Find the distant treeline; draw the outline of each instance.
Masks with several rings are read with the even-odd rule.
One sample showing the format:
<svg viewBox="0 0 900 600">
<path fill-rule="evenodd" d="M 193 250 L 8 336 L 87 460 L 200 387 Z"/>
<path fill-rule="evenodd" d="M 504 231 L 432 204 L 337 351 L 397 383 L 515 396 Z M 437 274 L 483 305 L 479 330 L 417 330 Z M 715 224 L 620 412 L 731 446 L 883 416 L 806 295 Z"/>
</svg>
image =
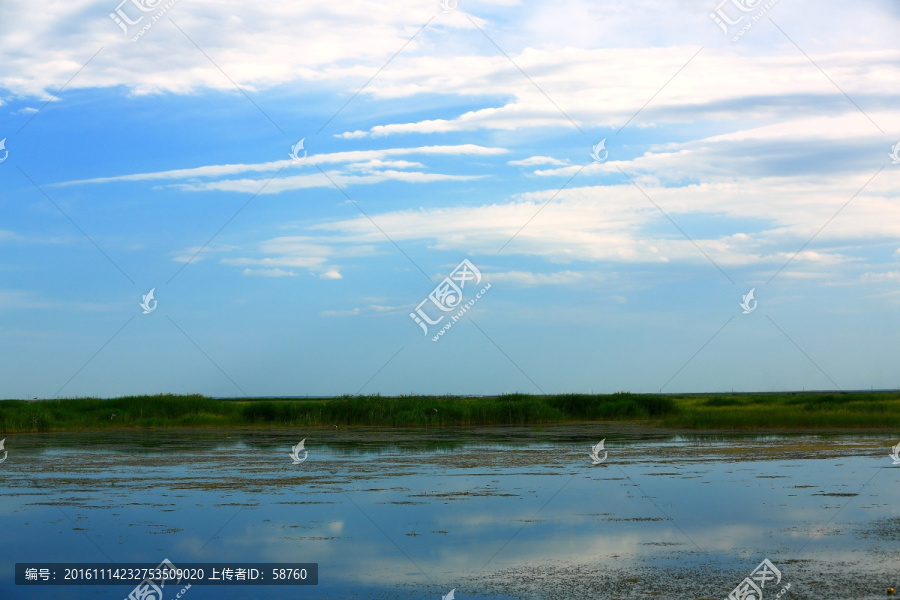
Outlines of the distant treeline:
<svg viewBox="0 0 900 600">
<path fill-rule="evenodd" d="M 595 421 L 640 421 L 649 426 L 692 429 L 813 428 L 900 428 L 900 392 L 869 392 L 676 395 L 638 394 L 621 392 L 613 394 L 568 394 L 535 396 L 517 393 L 492 397 L 426 396 L 347 396 L 311 399 L 282 399 L 262 398 L 218 399 L 195 395 L 169 395 L 25 401 L 21 400 L 0 400 L 0 432 L 42 431 L 144 427 L 341 426 L 389 426 L 406 427 L 524 425 Z"/>
</svg>

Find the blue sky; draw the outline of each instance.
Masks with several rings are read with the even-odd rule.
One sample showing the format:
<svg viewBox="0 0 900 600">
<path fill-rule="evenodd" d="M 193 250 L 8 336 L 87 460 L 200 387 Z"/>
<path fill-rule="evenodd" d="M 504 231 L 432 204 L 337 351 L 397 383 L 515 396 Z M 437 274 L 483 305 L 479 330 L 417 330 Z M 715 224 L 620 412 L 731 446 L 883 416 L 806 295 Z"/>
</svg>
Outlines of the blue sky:
<svg viewBox="0 0 900 600">
<path fill-rule="evenodd" d="M 747 390 L 898 388 L 900 297 L 900 167 L 890 155 L 900 140 L 900 51 L 896 44 L 900 10 L 888 0 L 850 7 L 830 1 L 612 2 L 316 2 L 254 6 L 237 2 L 82 1 L 71 3 L 0 3 L 0 134 L 8 154 L 0 164 L 0 397 L 54 397 L 193 392 L 219 396 L 433 393 L 700 392 Z M 427 298 L 464 258 L 481 272 L 454 311 L 443 311 Z M 487 284 L 491 286 L 437 342 L 431 337 Z M 409 315 L 419 307 L 435 321 L 426 335 Z M 139 303 L 153 288 L 155 309 L 146 315 Z M 302 138 L 306 158 L 295 162 L 289 153 Z M 121 30 L 109 13 L 138 22 Z M 723 33 L 711 13 L 735 22 Z M 589 156 L 602 139 L 609 155 Z M 749 314 L 738 305 L 752 288 Z"/>
</svg>

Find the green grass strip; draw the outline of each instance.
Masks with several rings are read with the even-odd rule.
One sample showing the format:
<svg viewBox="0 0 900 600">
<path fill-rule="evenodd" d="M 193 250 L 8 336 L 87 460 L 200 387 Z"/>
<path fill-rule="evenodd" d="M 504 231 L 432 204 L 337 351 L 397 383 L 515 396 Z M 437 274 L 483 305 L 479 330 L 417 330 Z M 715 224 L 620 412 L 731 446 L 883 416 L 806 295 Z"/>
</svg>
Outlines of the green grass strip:
<svg viewBox="0 0 900 600">
<path fill-rule="evenodd" d="M 883 428 L 900 429 L 900 392 L 875 392 L 664 395 L 621 393 L 609 394 L 566 394 L 542 396 L 515 394 L 488 397 L 430 396 L 349 396 L 309 399 L 220 399 L 194 395 L 167 395 L 27 401 L 23 400 L 0 400 L 0 432 L 87 430 L 156 427 L 212 427 L 219 428 L 260 426 L 285 427 L 378 426 L 407 427 L 525 425 L 598 421 L 636 421 L 653 427 L 699 429 L 758 429 Z"/>
</svg>

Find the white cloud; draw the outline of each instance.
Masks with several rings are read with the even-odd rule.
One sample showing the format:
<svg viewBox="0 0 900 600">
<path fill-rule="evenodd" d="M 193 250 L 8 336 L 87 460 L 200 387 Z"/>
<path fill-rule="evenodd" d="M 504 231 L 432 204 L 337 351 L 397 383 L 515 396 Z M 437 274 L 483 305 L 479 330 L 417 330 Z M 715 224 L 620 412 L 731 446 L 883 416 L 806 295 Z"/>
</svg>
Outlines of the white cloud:
<svg viewBox="0 0 900 600">
<path fill-rule="evenodd" d="M 777 177 L 788 183 L 793 176 L 799 182 L 811 181 L 817 188 L 824 181 L 830 182 L 836 190 L 847 190 L 847 197 L 860 187 L 884 165 L 882 156 L 888 146 L 880 133 L 860 123 L 860 114 L 852 107 L 836 115 L 799 117 L 789 122 L 748 128 L 686 141 L 655 144 L 635 157 L 623 156 L 623 151 L 614 146 L 610 147 L 610 160 L 603 163 L 591 162 L 532 171 L 534 175 L 549 177 L 569 177 L 578 174 L 578 180 L 594 177 L 621 177 L 622 170 L 642 185 L 672 184 L 683 187 L 686 181 L 730 183 L 746 188 L 755 187 L 759 178 Z M 900 130 L 900 112 L 873 111 L 870 116 L 887 128 Z M 873 181 L 883 195 L 891 195 L 890 186 L 884 187 L 882 182 L 897 178 L 892 169 L 886 169 Z"/>
<path fill-rule="evenodd" d="M 525 159 L 508 161 L 507 164 L 513 166 L 530 166 L 547 164 L 560 166 L 568 164 L 566 161 L 547 156 L 532 156 Z"/>
<path fill-rule="evenodd" d="M 591 279 L 598 279 L 584 272 L 567 270 L 553 273 L 537 273 L 526 271 L 513 271 L 489 273 L 485 274 L 485 278 L 492 282 L 496 282 L 507 283 L 518 286 L 527 287 L 553 285 L 560 285 L 564 286 L 582 282 Z"/>
<path fill-rule="evenodd" d="M 295 276 L 294 271 L 287 271 L 279 268 L 265 269 L 254 269 L 246 268 L 242 273 L 243 275 L 248 276 L 278 277 Z"/>
<path fill-rule="evenodd" d="M 292 276 L 296 275 L 292 269 L 304 269 L 310 273 L 326 279 L 338 279 L 342 277 L 338 269 L 329 263 L 330 258 L 337 254 L 350 256 L 353 252 L 343 253 L 308 236 L 288 236 L 270 239 L 255 244 L 255 256 L 246 256 L 220 259 L 221 264 L 236 267 L 245 267 L 241 274 L 274 277 Z"/>
<path fill-rule="evenodd" d="M 0 242 L 20 242 L 25 241 L 29 238 L 13 231 L 5 230 L 0 230 Z"/>
<path fill-rule="evenodd" d="M 245 266 L 250 265 L 268 267 L 290 267 L 313 268 L 322 266 L 325 262 L 325 258 L 316 257 L 282 256 L 284 257 L 271 257 L 255 259 L 251 258 L 244 258 L 222 259 L 220 263 L 232 266 Z"/>
<path fill-rule="evenodd" d="M 507 153 L 508 149 L 497 147 L 487 147 L 474 144 L 437 145 L 337 152 L 310 156 L 300 163 L 288 159 L 252 164 L 237 164 L 209 165 L 198 167 L 68 181 L 54 184 L 60 186 L 82 184 L 93 184 L 126 181 L 148 181 L 152 180 L 214 178 L 243 173 L 263 172 L 275 174 L 281 168 L 285 173 L 292 169 L 309 167 L 322 164 L 349 163 L 348 167 L 358 169 L 365 168 L 375 173 L 369 180 L 356 176 L 355 182 L 375 182 L 387 180 L 394 176 L 415 178 L 416 173 L 402 173 L 388 169 L 377 171 L 383 167 L 407 168 L 422 166 L 419 162 L 386 160 L 389 156 L 418 155 L 455 156 L 489 156 Z M 296 185 L 307 187 L 332 185 L 316 171 L 309 175 L 281 178 L 290 179 Z M 251 189 L 253 185 L 260 186 L 268 179 L 221 180 L 221 189 Z M 185 189 L 219 189 L 202 187 L 209 184 L 184 184 Z M 274 187 L 282 189 L 301 189 L 295 187 L 279 188 L 284 183 L 276 183 Z M 317 183 L 310 183 L 309 177 L 323 178 Z"/>
<path fill-rule="evenodd" d="M 353 309 L 347 310 L 331 310 L 321 311 L 320 314 L 322 316 L 354 316 L 358 315 L 362 313 L 362 309 L 357 307 Z"/>
<path fill-rule="evenodd" d="M 324 257 L 333 255 L 334 251 L 331 247 L 317 243 L 314 238 L 306 236 L 284 236 L 268 240 L 259 244 L 260 251 L 264 253 L 275 254 L 289 254 L 297 256 Z"/>
<path fill-rule="evenodd" d="M 400 6 L 375 2 L 299 3 L 280 7 L 247 3 L 179 2 L 170 15 L 228 76 L 223 75 L 168 19 L 157 25 L 137 44 L 123 41 L 103 1 L 81 0 L 62 6 L 45 3 L 6 6 L 0 39 L 0 85 L 19 97 L 43 97 L 66 82 L 96 50 L 95 29 L 108 29 L 104 49 L 66 89 L 122 86 L 135 94 L 170 92 L 184 94 L 213 89 L 237 95 L 229 77 L 251 95 L 292 86 L 341 105 L 377 72 L 355 102 L 397 100 L 376 114 L 397 116 L 354 125 L 338 137 L 353 139 L 408 133 L 435 134 L 464 131 L 519 131 L 551 127 L 576 132 L 560 107 L 588 132 L 584 151 L 602 135 L 589 128 L 620 127 L 646 105 L 630 124 L 632 129 L 678 123 L 679 141 L 644 147 L 627 136 L 608 142 L 610 161 L 577 165 L 546 155 L 507 161 L 512 166 L 548 166 L 533 173 L 545 177 L 579 176 L 555 201 L 540 209 L 557 192 L 555 187 L 486 203 L 372 214 L 392 239 L 419 241 L 434 249 L 493 252 L 516 235 L 504 251 L 564 263 L 578 260 L 629 262 L 706 261 L 694 243 L 722 265 L 784 262 L 845 204 L 886 159 L 887 142 L 879 127 L 890 133 L 900 130 L 893 89 L 900 80 L 900 51 L 882 42 L 894 39 L 898 13 L 884 2 L 852 10 L 830 0 L 792 12 L 779 3 L 779 23 L 804 50 L 800 52 L 768 21 L 753 28 L 754 44 L 729 44 L 708 17 L 708 7 L 680 0 L 661 4 L 640 0 L 622 5 L 569 0 L 497 10 L 487 2 L 471 5 L 472 16 L 529 77 L 524 75 L 460 14 L 441 16 L 434 5 Z M 510 149 L 471 145 L 414 147 L 315 154 L 313 139 L 309 157 L 299 165 L 286 158 L 287 148 L 272 148 L 275 160 L 246 164 L 221 164 L 71 181 L 57 185 L 149 180 L 187 191 L 278 192 L 333 185 L 317 167 L 321 165 L 340 187 L 394 181 L 417 183 L 476 180 L 479 176 L 429 172 L 422 157 L 441 155 L 499 157 Z M 886 169 L 794 260 L 792 269 L 844 265 L 854 260 L 854 249 L 870 240 L 894 240 L 900 232 L 897 170 Z M 259 248 L 223 263 L 252 270 L 301 268 L 323 277 L 338 272 L 333 254 L 312 252 L 301 244 L 342 249 L 383 247 L 386 239 L 363 217 L 314 225 L 312 242 L 291 242 L 284 248 Z M 621 167 L 668 216 L 683 225 L 694 241 L 684 238 L 637 188 L 622 180 Z M 461 108 L 428 110 L 428 96 L 452 97 Z M 871 38 L 846 30 L 847 15 L 865 24 Z M 141 57 L 175 53 L 180 60 L 154 61 L 133 67 Z M 413 118 L 402 116 L 407 106 L 421 107 Z M 540 282 L 539 275 L 522 273 L 519 280 Z M 388 68 L 378 71 L 407 42 Z M 175 258 L 186 262 L 194 248 Z M 854 99 L 849 101 L 829 78 Z"/>
<path fill-rule="evenodd" d="M 189 94 L 212 89 L 238 95 L 232 80 L 250 95 L 278 87 L 302 86 L 336 98 L 360 90 L 362 97 L 404 99 L 431 94 L 482 99 L 482 106 L 453 116 L 429 116 L 416 121 L 382 124 L 337 135 L 350 138 L 412 132 L 434 132 L 570 125 L 553 102 L 584 127 L 618 127 L 653 97 L 633 126 L 646 126 L 661 121 L 692 123 L 699 114 L 725 121 L 775 115 L 781 118 L 808 110 L 827 112 L 847 99 L 768 21 L 750 31 L 763 52 L 751 51 L 749 44 L 730 44 L 708 17 L 709 8 L 685 0 L 663 3 L 644 1 L 619 6 L 575 0 L 536 3 L 498 10 L 489 2 L 467 6 L 468 14 L 528 75 L 528 79 L 459 12 L 441 15 L 435 3 L 410 4 L 358 1 L 339 3 L 309 2 L 280 5 L 202 0 L 177 3 L 164 18 L 137 43 L 130 43 L 108 16 L 111 9 L 106 0 L 83 0 L 65 5 L 39 0 L 28 4 L 7 3 L 0 38 L 1 85 L 15 96 L 45 98 L 68 82 L 66 89 L 123 87 L 135 94 L 165 93 Z M 898 14 L 884 1 L 853 8 L 831 1 L 791 12 L 779 4 L 778 21 L 828 75 L 868 111 L 891 106 L 900 67 L 900 53 L 887 43 L 895 38 Z M 853 35 L 845 25 L 850 18 L 867 36 Z M 144 61 L 145 56 L 168 56 L 175 52 L 179 60 Z M 700 47 L 703 51 L 666 85 Z M 102 47 L 86 69 L 84 63 Z"/>
<path fill-rule="evenodd" d="M 356 307 L 352 309 L 338 310 L 328 310 L 319 312 L 321 316 L 351 316 L 381 314 L 388 314 L 400 312 L 406 312 L 411 310 L 410 306 L 400 306 L 402 307 L 370 304 L 364 307 Z"/>
<path fill-rule="evenodd" d="M 210 244 L 206 246 L 196 246 L 173 252 L 173 261 L 185 263 L 191 262 L 195 263 L 203 260 L 215 254 L 227 252 L 238 249 L 238 246 L 219 244 Z"/>
<path fill-rule="evenodd" d="M 0 290 L 0 310 L 44 309 L 86 311 L 93 312 L 121 310 L 121 306 L 116 305 L 74 301 L 67 299 L 63 301 L 46 299 L 41 291 L 29 290 Z"/>
<path fill-rule="evenodd" d="M 483 178 L 484 176 L 456 175 L 410 171 L 382 170 L 384 171 L 373 171 L 366 175 L 344 175 L 337 171 L 329 171 L 326 176 L 318 172 L 308 175 L 260 179 L 229 179 L 200 183 L 187 183 L 171 184 L 170 187 L 186 191 L 216 191 L 239 192 L 263 195 L 279 193 L 285 191 L 323 187 L 332 187 L 336 184 L 342 188 L 357 185 L 374 184 L 389 181 L 398 181 L 410 183 L 430 183 L 444 181 L 469 181 Z"/>
<path fill-rule="evenodd" d="M 802 179 L 770 177 L 754 181 L 752 186 L 731 182 L 708 183 L 678 187 L 641 186 L 657 205 L 692 237 L 688 239 L 637 189 L 629 184 L 573 187 L 560 192 L 553 189 L 519 195 L 504 203 L 394 211 L 371 215 L 389 237 L 397 242 L 421 241 L 433 249 L 495 254 L 502 246 L 504 255 L 538 256 L 552 262 L 605 261 L 628 263 L 706 262 L 697 245 L 720 266 L 766 265 L 767 269 L 777 268 L 793 257 L 789 271 L 822 269 L 848 263 L 856 250 L 876 239 L 890 240 L 900 236 L 900 207 L 891 197 L 897 185 L 888 177 L 873 180 L 836 219 L 829 220 L 856 191 L 837 176 Z M 310 230 L 322 232 L 329 243 L 384 245 L 385 238 L 364 216 L 314 225 Z M 710 222 L 722 222 L 713 235 L 703 236 L 694 224 L 699 216 Z M 827 221 L 827 226 L 803 252 L 793 256 Z M 528 275 L 519 275 L 520 281 L 528 282 Z M 775 197 L 791 201 L 772 202 Z M 556 194 L 554 202 L 544 204 Z"/>
<path fill-rule="evenodd" d="M 14 231 L 0 229 L 0 243 L 40 244 L 52 244 L 65 245 L 80 244 L 84 239 L 80 237 L 40 237 L 29 234 L 29 235 L 22 234 Z"/>
<path fill-rule="evenodd" d="M 59 306 L 59 302 L 52 302 L 44 299 L 39 292 L 27 290 L 0 290 L 0 309 L 25 309 L 48 308 L 55 308 Z"/>
<path fill-rule="evenodd" d="M 425 165 L 419 162 L 400 160 L 386 160 L 374 159 L 368 161 L 348 164 L 347 168 L 352 170 L 375 171 L 379 169 L 390 168 L 400 169 L 407 168 L 425 168 Z"/>
<path fill-rule="evenodd" d="M 196 0 L 178 3 L 136 43 L 132 43 L 107 15 L 117 6 L 104 0 L 80 0 L 63 5 L 47 0 L 39 0 L 29 5 L 8 4 L 3 7 L 3 34 L 0 38 L 0 57 L 5 66 L 0 79 L 0 85 L 18 95 L 48 96 L 48 91 L 60 89 L 100 47 L 104 48 L 84 71 L 72 80 L 67 89 L 124 86 L 136 94 L 170 92 L 185 94 L 207 89 L 235 92 L 231 79 L 250 92 L 298 81 L 364 81 L 411 37 L 418 27 L 434 15 L 434 7 L 425 4 L 402 6 L 373 2 L 355 1 L 336 4 L 317 2 L 290 3 L 281 6 L 230 1 Z M 134 20 L 140 13 L 129 2 L 122 8 Z M 144 61 L 143 56 L 176 56 L 177 60 Z M 407 50 L 414 52 L 423 46 L 424 38 L 411 41 Z M 455 21 L 443 19 L 442 27 L 460 27 Z M 225 77 L 203 53 L 209 56 L 229 77 Z M 191 40 L 204 50 L 201 54 Z"/>
<path fill-rule="evenodd" d="M 376 137 L 408 133 L 433 134 L 484 129 L 512 131 L 524 128 L 573 127 L 562 110 L 583 128 L 619 128 L 635 117 L 630 126 L 645 127 L 660 123 L 694 123 L 698 118 L 726 123 L 764 118 L 788 122 L 799 114 L 829 114 L 850 108 L 856 124 L 880 133 L 797 49 L 775 48 L 769 55 L 744 57 L 732 51 L 706 48 L 685 67 L 699 46 L 681 45 L 650 48 L 583 49 L 568 47 L 526 48 L 512 58 L 552 98 L 552 102 L 503 57 L 483 57 L 466 65 L 467 77 L 451 88 L 444 77 L 435 76 L 432 56 L 415 56 L 380 80 L 377 89 L 383 91 L 391 86 L 404 90 L 408 82 L 416 81 L 418 93 L 449 93 L 490 98 L 500 86 L 509 96 L 502 102 L 466 111 L 454 116 L 375 125 L 364 131 L 352 131 L 348 137 Z M 893 50 L 841 50 L 813 55 L 813 59 L 834 79 L 853 82 L 852 96 L 866 105 L 866 113 L 893 108 L 893 99 L 888 91 L 900 76 L 900 52 Z M 652 102 L 636 116 L 636 112 L 652 98 Z"/>
<path fill-rule="evenodd" d="M 900 271 L 891 271 L 887 272 L 880 272 L 882 273 L 869 272 L 862 274 L 860 278 L 863 282 L 871 283 L 900 281 Z"/>
</svg>

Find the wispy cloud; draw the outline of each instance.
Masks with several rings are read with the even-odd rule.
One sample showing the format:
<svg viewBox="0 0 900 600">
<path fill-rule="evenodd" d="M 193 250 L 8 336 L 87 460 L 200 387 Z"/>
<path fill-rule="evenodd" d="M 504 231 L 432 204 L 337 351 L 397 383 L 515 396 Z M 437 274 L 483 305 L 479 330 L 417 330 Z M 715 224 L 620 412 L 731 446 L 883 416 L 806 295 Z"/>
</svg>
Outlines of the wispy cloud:
<svg viewBox="0 0 900 600">
<path fill-rule="evenodd" d="M 242 273 L 243 275 L 248 276 L 275 277 L 295 276 L 294 272 L 279 268 L 263 269 L 254 269 L 246 268 Z"/>
<path fill-rule="evenodd" d="M 485 277 L 488 281 L 523 287 L 531 287 L 552 285 L 567 286 L 591 280 L 598 281 L 603 277 L 581 271 L 566 270 L 552 273 L 537 273 L 529 271 L 510 271 L 486 273 Z"/>
<path fill-rule="evenodd" d="M 121 306 L 113 304 L 105 304 L 90 302 L 73 301 L 69 298 L 63 299 L 48 299 L 43 292 L 35 290 L 22 290 L 0 289 L 0 310 L 63 310 L 97 312 L 120 310 Z"/>
<path fill-rule="evenodd" d="M 395 314 L 411 310 L 412 305 L 408 306 L 391 306 L 371 304 L 363 307 L 356 307 L 351 309 L 337 310 L 326 310 L 320 312 L 320 316 L 331 317 L 370 315 L 383 314 Z"/>
<path fill-rule="evenodd" d="M 228 252 L 239 249 L 238 246 L 219 244 L 210 244 L 206 246 L 195 246 L 172 252 L 172 261 L 183 263 L 194 262 L 198 262 L 217 254 Z"/>
<path fill-rule="evenodd" d="M 413 182 L 472 179 L 476 176 L 447 175 L 395 170 L 401 168 L 414 168 L 423 166 L 421 162 L 391 160 L 387 157 L 402 156 L 489 156 L 505 154 L 509 150 L 499 147 L 489 147 L 472 144 L 458 144 L 347 151 L 310 155 L 300 163 L 289 159 L 250 164 L 229 164 L 215 165 L 67 181 L 53 184 L 59 186 L 123 182 L 166 180 L 192 180 L 218 178 L 244 173 L 274 173 L 284 168 L 285 172 L 295 169 L 309 170 L 317 165 L 345 164 L 350 171 L 368 171 L 369 175 L 345 175 L 335 172 L 335 176 L 348 184 L 375 183 L 392 179 Z M 266 179 L 256 179 L 224 180 L 175 184 L 178 188 L 189 190 L 257 191 Z M 287 176 L 274 180 L 263 193 L 275 193 L 289 189 L 330 186 L 329 180 L 313 169 L 309 175 Z"/>
<path fill-rule="evenodd" d="M 881 273 L 869 272 L 865 273 L 860 276 L 860 280 L 867 283 L 897 282 L 900 281 L 900 270 L 896 271 L 880 272 Z"/>
<path fill-rule="evenodd" d="M 568 164 L 567 161 L 547 156 L 531 156 L 531 157 L 524 159 L 508 161 L 507 164 L 513 166 L 528 166 L 543 165 L 547 164 L 552 165 L 560 165 L 560 166 Z"/>
<path fill-rule="evenodd" d="M 470 181 L 484 178 L 484 175 L 456 175 L 410 171 L 382 170 L 384 171 L 373 171 L 365 175 L 345 175 L 338 171 L 329 171 L 327 177 L 317 172 L 312 174 L 277 178 L 271 180 L 265 179 L 229 179 L 210 182 L 172 184 L 170 187 L 186 191 L 221 191 L 250 193 L 264 195 L 275 194 L 286 191 L 322 187 L 332 187 L 336 184 L 342 187 L 374 184 L 389 181 L 399 181 L 409 183 L 429 183 L 445 181 Z"/>
</svg>

